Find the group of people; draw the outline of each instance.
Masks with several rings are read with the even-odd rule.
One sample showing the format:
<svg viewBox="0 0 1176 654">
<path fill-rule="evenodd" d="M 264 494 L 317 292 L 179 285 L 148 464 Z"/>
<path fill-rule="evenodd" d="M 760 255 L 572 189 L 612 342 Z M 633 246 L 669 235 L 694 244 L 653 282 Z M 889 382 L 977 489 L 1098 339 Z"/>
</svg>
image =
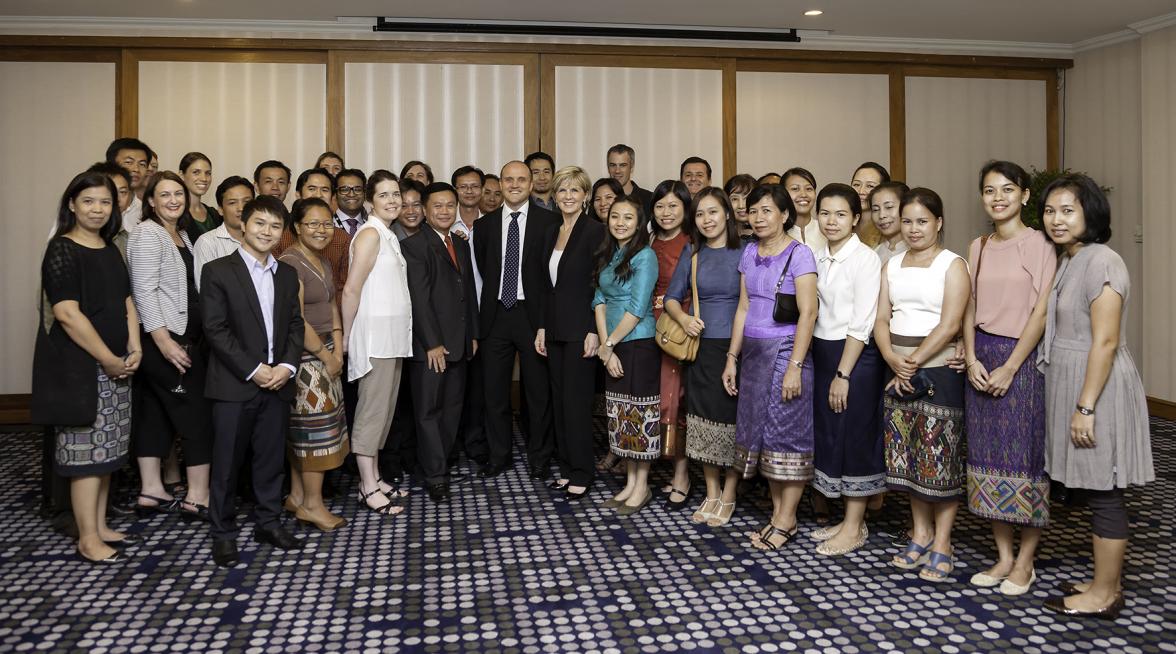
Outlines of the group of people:
<svg viewBox="0 0 1176 654">
<path fill-rule="evenodd" d="M 360 505 L 386 517 L 404 512 L 402 478 L 381 476 L 385 450 L 405 469 L 416 469 L 433 502 L 448 501 L 454 456 L 462 448 L 485 479 L 512 466 L 512 378 L 518 363 L 520 419 L 529 471 L 551 489 L 570 502 L 590 495 L 596 474 L 623 465 L 626 481 L 600 505 L 628 517 L 651 503 L 650 467 L 663 458 L 673 467 L 665 506 L 681 508 L 691 497 L 690 459 L 703 466 L 706 494 L 689 520 L 715 528 L 732 520 L 741 479 L 765 477 L 773 504 L 769 521 L 747 539 L 758 550 L 780 550 L 798 537 L 797 505 L 810 485 L 819 527 L 808 533 L 820 555 L 842 556 L 865 545 L 869 518 L 888 491 L 909 496 L 909 543 L 890 563 L 933 583 L 953 579 L 952 530 L 960 502 L 992 523 L 997 560 L 970 583 L 1019 596 L 1035 583 L 1035 551 L 1049 516 L 1051 481 L 1083 499 L 1093 511 L 1094 580 L 1069 584 L 1046 606 L 1061 614 L 1115 617 L 1124 604 L 1119 580 L 1129 531 L 1122 490 L 1154 479 L 1145 395 L 1122 335 L 1130 284 L 1122 259 L 1109 247 L 1110 209 L 1103 191 L 1088 176 L 1064 175 L 1032 199 L 1028 174 L 1014 162 L 991 161 L 978 172 L 978 193 L 993 230 L 973 241 L 965 258 L 943 248 L 944 206 L 936 192 L 893 181 L 883 166 L 867 161 L 845 182 L 822 185 L 804 168 L 711 185 L 711 165 L 696 156 L 682 162 L 680 176 L 646 191 L 632 180 L 637 155 L 623 143 L 607 150 L 608 177 L 596 180 L 540 151 L 504 165 L 496 176 L 465 165 L 440 182 L 423 161 L 366 174 L 329 152 L 296 178 L 293 209 L 284 206 L 292 171 L 278 160 L 258 164 L 252 179 L 229 176 L 215 188 L 215 207 L 202 202 L 211 187 L 212 161 L 200 153 L 185 154 L 177 171 L 148 172 L 153 152 L 137 139 L 122 138 L 65 189 L 42 267 L 43 302 L 34 363 L 33 420 L 55 427 L 57 473 L 70 478 L 82 558 L 115 563 L 136 539 L 105 522 L 111 476 L 134 454 L 141 482 L 135 509 L 210 523 L 214 561 L 237 564 L 235 504 L 239 471 L 248 459 L 258 540 L 288 550 L 303 543 L 282 526 L 282 511 L 327 532 L 345 524 L 323 504 L 323 475 L 354 454 Z M 176 499 L 162 480 L 177 443 L 186 467 L 186 491 Z M 602 394 L 610 454 L 596 462 L 592 421 Z M 1021 210 L 1033 200 L 1041 227 L 1026 225 Z M 830 525 L 830 500 L 843 500 L 843 519 Z"/>
</svg>

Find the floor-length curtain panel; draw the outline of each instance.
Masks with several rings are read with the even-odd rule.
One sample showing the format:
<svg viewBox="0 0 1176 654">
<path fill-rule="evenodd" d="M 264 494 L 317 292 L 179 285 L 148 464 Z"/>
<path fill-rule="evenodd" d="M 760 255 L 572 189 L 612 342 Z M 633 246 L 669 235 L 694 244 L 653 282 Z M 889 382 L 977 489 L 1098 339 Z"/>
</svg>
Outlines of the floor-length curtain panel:
<svg viewBox="0 0 1176 654">
<path fill-rule="evenodd" d="M 204 152 L 212 161 L 214 186 L 227 176 L 240 175 L 250 179 L 257 164 L 272 158 L 286 163 L 296 178 L 300 171 L 313 165 L 325 146 L 326 68 L 324 64 L 284 63 L 142 61 L 139 66 L 139 135 L 160 157 L 160 169 L 177 170 L 181 156 L 190 151 Z M 216 203 L 211 191 L 203 198 L 206 204 Z M 288 201 L 295 197 L 292 188 Z"/>
<path fill-rule="evenodd" d="M 740 171 L 758 177 L 769 172 L 780 173 L 791 167 L 803 167 L 813 173 L 820 186 L 833 182 L 850 183 L 855 167 L 864 161 L 874 161 L 889 167 L 889 81 L 886 75 L 775 72 L 741 72 L 737 76 L 737 142 Z"/>
<path fill-rule="evenodd" d="M 497 173 L 505 162 L 524 157 L 524 78 L 522 65 L 393 63 L 349 63 L 345 64 L 346 94 L 346 157 L 348 165 L 369 171 L 383 167 L 398 174 L 405 161 L 419 160 L 429 163 L 438 181 L 448 181 L 453 170 L 464 165 L 474 165 L 489 173 Z"/>
<path fill-rule="evenodd" d="M 663 179 L 678 179 L 680 163 L 689 156 L 702 156 L 712 165 L 713 173 L 712 184 L 722 185 L 722 71 L 711 69 L 634 68 L 557 66 L 555 70 L 556 167 L 573 164 L 583 167 L 593 179 L 607 175 L 606 152 L 613 144 L 626 143 L 636 150 L 636 159 L 633 177 L 641 187 L 651 189 Z"/>
<path fill-rule="evenodd" d="M 929 77 L 908 77 L 906 81 L 907 183 L 911 186 L 926 186 L 938 192 L 944 201 L 945 246 L 963 256 L 971 239 L 991 229 L 980 200 L 978 182 L 979 169 L 991 159 L 1011 160 L 1028 169 L 1032 166 L 1044 168 L 1046 164 L 1046 110 L 1044 81 Z"/>
<path fill-rule="evenodd" d="M 106 147 L 114 136 L 116 73 L 114 63 L 36 62 L 0 62 L 0 179 L 5 179 L 8 191 L 0 197 L 0 220 L 4 235 L 0 240 L 0 304 L 4 309 L 3 327 L 0 331 L 0 395 L 29 393 L 40 279 L 40 263 L 45 250 L 46 237 L 55 221 L 60 196 L 73 176 L 104 157 Z"/>
</svg>

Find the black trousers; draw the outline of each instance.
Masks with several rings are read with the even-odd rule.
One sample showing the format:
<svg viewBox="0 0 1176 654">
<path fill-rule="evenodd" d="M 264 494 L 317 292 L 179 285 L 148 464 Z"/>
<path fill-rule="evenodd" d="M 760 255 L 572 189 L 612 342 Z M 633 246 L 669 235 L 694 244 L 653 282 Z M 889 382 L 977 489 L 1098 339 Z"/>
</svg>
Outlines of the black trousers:
<svg viewBox="0 0 1176 654">
<path fill-rule="evenodd" d="M 235 516 L 235 494 L 239 470 L 252 448 L 251 473 L 255 501 L 255 519 L 257 527 L 267 529 L 278 528 L 281 508 L 286 441 L 290 404 L 272 391 L 260 390 L 253 398 L 244 402 L 214 402 L 212 412 L 214 429 L 210 508 L 211 533 L 214 540 L 234 539 L 239 531 Z"/>
<path fill-rule="evenodd" d="M 438 373 L 429 369 L 427 362 L 408 361 L 409 384 L 412 389 L 417 438 L 416 448 L 418 458 L 426 483 L 430 485 L 446 482 L 448 478 L 448 459 L 457 438 L 465 387 L 466 369 L 465 362 L 448 362 L 444 372 Z"/>
<path fill-rule="evenodd" d="M 459 437 L 467 457 L 478 462 L 485 462 L 488 458 L 489 452 L 485 427 L 485 407 L 484 375 L 481 350 L 466 363 L 464 373 L 466 380 L 459 430 Z"/>
<path fill-rule="evenodd" d="M 132 452 L 135 457 L 168 458 L 175 434 L 181 435 L 184 466 L 208 465 L 212 459 L 212 439 L 211 408 L 204 396 L 206 357 L 202 344 L 193 342 L 184 335 L 172 334 L 173 339 L 181 345 L 189 345 L 188 352 L 192 364 L 182 376 L 174 366 L 164 358 L 150 334 L 143 333 L 142 338 L 143 356 L 139 370 L 134 377 L 132 428 Z M 171 392 L 182 383 L 185 393 Z"/>
<path fill-rule="evenodd" d="M 520 301 L 510 310 L 499 307 L 495 321 L 480 342 L 479 351 L 483 359 L 485 392 L 485 425 L 490 463 L 496 465 L 508 465 L 511 459 L 512 435 L 511 383 L 516 353 L 519 360 L 523 395 L 527 404 L 527 459 L 531 467 L 545 466 L 551 458 L 554 447 L 551 430 L 550 392 L 546 365 L 534 349 L 535 332 L 531 327 L 524 309 L 525 302 Z"/>
<path fill-rule="evenodd" d="M 583 357 L 583 341 L 573 342 L 548 341 L 546 345 L 550 379 L 554 437 L 561 477 L 569 480 L 573 486 L 589 486 L 594 478 L 593 424 L 593 414 L 595 374 L 599 359 Z"/>
</svg>

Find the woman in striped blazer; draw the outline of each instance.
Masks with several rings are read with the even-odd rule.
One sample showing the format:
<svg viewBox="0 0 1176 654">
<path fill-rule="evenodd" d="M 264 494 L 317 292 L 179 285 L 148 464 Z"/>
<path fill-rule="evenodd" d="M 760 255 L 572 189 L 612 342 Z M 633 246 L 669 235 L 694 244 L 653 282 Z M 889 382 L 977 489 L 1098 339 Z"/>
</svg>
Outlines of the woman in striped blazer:
<svg viewBox="0 0 1176 654">
<path fill-rule="evenodd" d="M 138 462 L 142 485 L 135 509 L 141 515 L 178 512 L 184 520 L 207 521 L 212 437 L 210 406 L 203 396 L 206 354 L 201 332 L 201 315 L 195 281 L 192 248 L 186 229 L 189 195 L 183 180 L 172 171 L 155 174 L 144 191 L 143 221 L 133 229 L 128 241 L 127 256 L 134 301 L 143 330 L 143 361 L 140 368 L 132 431 L 133 450 Z M 166 492 L 161 475 L 161 460 L 167 456 L 176 433 L 180 433 L 182 449 L 187 469 L 187 494 L 180 502 Z"/>
</svg>

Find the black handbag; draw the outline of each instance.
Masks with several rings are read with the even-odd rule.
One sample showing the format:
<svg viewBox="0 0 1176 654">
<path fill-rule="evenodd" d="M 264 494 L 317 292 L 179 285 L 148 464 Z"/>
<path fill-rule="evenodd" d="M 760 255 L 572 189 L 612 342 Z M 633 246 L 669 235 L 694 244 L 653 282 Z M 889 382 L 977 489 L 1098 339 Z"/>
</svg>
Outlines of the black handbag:
<svg viewBox="0 0 1176 654">
<path fill-rule="evenodd" d="M 901 395 L 897 386 L 892 387 L 886 391 L 887 395 L 893 398 L 905 401 L 911 401 L 919 399 L 925 396 L 933 397 L 935 392 L 935 387 L 929 376 L 924 369 L 918 369 L 912 377 L 910 381 L 913 391 Z"/>
<path fill-rule="evenodd" d="M 775 287 L 775 298 L 773 310 L 773 318 L 775 322 L 786 324 L 798 324 L 800 317 L 800 313 L 795 294 L 780 293 L 780 289 L 790 266 L 790 261 L 797 246 L 790 251 L 779 279 Z"/>
</svg>

